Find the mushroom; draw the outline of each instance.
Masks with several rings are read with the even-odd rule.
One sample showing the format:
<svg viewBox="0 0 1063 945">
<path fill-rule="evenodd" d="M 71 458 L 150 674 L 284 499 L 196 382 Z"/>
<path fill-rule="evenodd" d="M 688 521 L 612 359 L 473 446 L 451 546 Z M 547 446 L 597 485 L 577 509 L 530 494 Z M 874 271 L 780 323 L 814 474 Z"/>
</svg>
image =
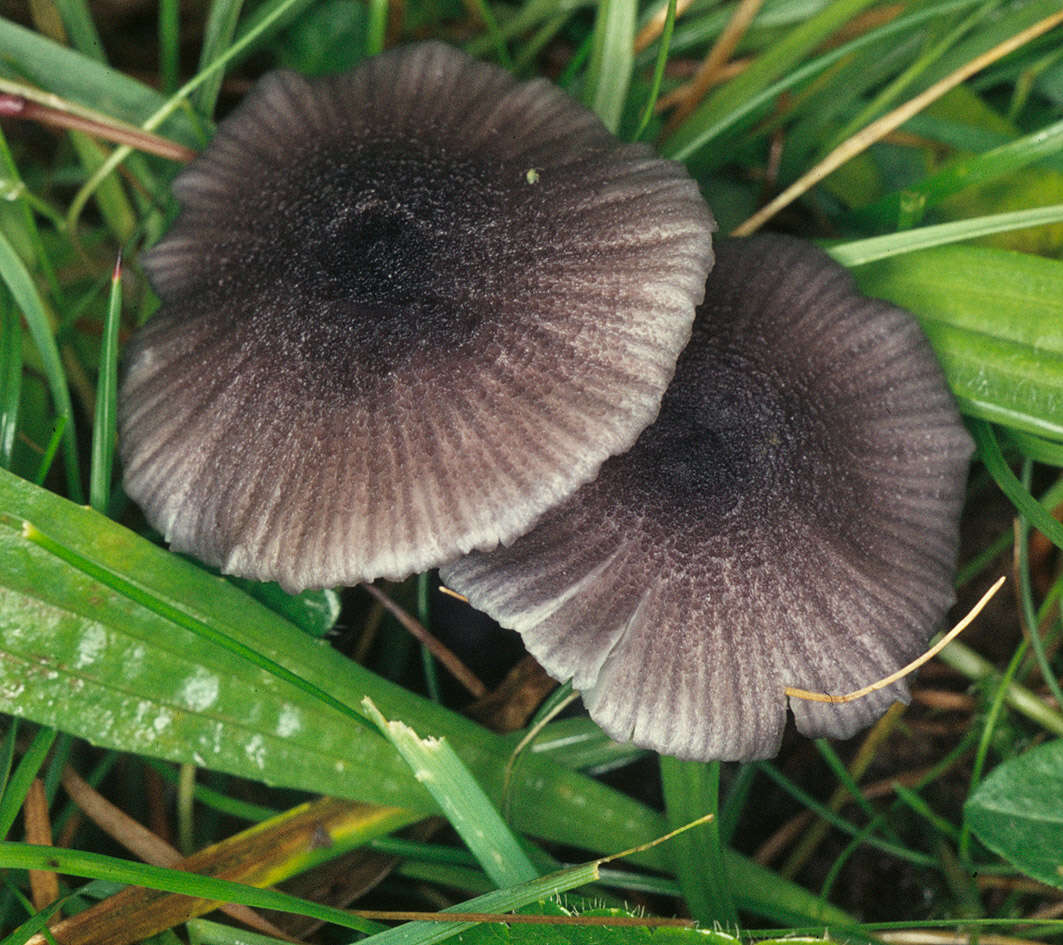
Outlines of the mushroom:
<svg viewBox="0 0 1063 945">
<path fill-rule="evenodd" d="M 847 272 L 814 246 L 786 236 L 763 236 L 717 244 L 717 258 L 693 332 L 657 418 L 628 453 L 605 462 L 597 479 L 545 514 L 530 533 L 492 554 L 475 554 L 441 569 L 442 580 L 506 627 L 514 628 L 549 673 L 579 689 L 591 715 L 611 737 L 689 759 L 751 760 L 776 754 L 785 728 L 788 686 L 841 695 L 884 677 L 916 656 L 951 604 L 960 507 L 972 447 L 931 349 L 913 318 L 900 308 L 860 296 Z M 790 701 L 798 729 L 809 736 L 849 737 L 908 693 L 903 681 L 847 704 Z"/>
<path fill-rule="evenodd" d="M 654 416 L 690 329 L 712 259 L 710 213 L 681 165 L 655 158 L 645 145 L 620 144 L 591 113 L 544 80 L 523 83 L 442 43 L 431 42 L 384 53 L 343 75 L 312 81 L 286 71 L 268 74 L 220 127 L 209 149 L 173 183 L 182 210 L 173 229 L 143 262 L 163 305 L 130 344 L 120 401 L 120 436 L 126 490 L 171 545 L 237 576 L 276 580 L 289 590 L 407 576 L 468 552 L 513 540 L 544 512 L 594 476 L 605 459 L 628 448 Z"/>
</svg>

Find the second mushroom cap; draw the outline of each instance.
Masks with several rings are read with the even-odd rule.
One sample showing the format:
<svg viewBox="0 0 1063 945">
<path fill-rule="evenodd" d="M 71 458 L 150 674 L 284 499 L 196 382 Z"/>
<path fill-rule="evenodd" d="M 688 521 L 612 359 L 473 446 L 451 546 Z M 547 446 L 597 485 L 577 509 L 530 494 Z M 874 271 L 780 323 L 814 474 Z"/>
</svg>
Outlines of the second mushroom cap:
<svg viewBox="0 0 1063 945">
<path fill-rule="evenodd" d="M 533 530 L 506 549 L 467 557 L 440 570 L 444 581 L 506 627 L 516 629 L 547 672 L 579 689 L 592 716 L 611 737 L 689 759 L 749 760 L 777 753 L 786 720 L 786 686 L 841 695 L 885 677 L 917 656 L 952 601 L 958 525 L 971 446 L 932 350 L 911 315 L 894 306 L 860 296 L 844 269 L 811 244 L 784 237 L 765 236 L 721 243 L 695 327 L 657 418 L 628 453 L 605 462 L 599 477 L 543 517 Z M 849 737 L 908 692 L 901 681 L 857 701 L 836 705 L 789 700 L 799 730 L 810 736 Z"/>
</svg>

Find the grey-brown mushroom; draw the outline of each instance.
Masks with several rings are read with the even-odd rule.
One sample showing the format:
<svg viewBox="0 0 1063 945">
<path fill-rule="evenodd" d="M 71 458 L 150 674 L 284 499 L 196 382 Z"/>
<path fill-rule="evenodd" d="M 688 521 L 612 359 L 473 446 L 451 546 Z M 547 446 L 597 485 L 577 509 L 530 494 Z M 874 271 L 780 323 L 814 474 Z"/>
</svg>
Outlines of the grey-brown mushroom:
<svg viewBox="0 0 1063 945">
<path fill-rule="evenodd" d="M 721 244 L 692 335 L 657 418 L 628 453 L 605 462 L 597 479 L 545 515 L 530 533 L 495 553 L 472 555 L 441 570 L 443 580 L 505 626 L 515 628 L 548 672 L 580 689 L 591 715 L 610 736 L 685 758 L 749 760 L 777 753 L 785 726 L 788 686 L 841 695 L 883 678 L 919 654 L 951 604 L 959 518 L 971 445 L 930 346 L 909 313 L 859 294 L 847 272 L 814 246 L 786 237 L 764 236 Z M 903 681 L 843 705 L 789 700 L 798 729 L 809 736 L 849 737 L 908 693 Z"/>
<path fill-rule="evenodd" d="M 645 145 L 622 145 L 586 110 L 543 79 L 526 83 L 441 43 L 424 43 L 377 56 L 345 75 L 310 81 L 287 71 L 268 75 L 221 126 L 207 151 L 173 185 L 182 209 L 175 226 L 144 262 L 163 305 L 130 344 L 120 399 L 120 445 L 127 491 L 171 545 L 236 575 L 277 581 L 290 590 L 404 576 L 521 535 L 537 517 L 595 476 L 603 460 L 628 448 L 654 416 L 689 331 L 711 262 L 712 217 L 682 167 L 654 157 Z"/>
</svg>

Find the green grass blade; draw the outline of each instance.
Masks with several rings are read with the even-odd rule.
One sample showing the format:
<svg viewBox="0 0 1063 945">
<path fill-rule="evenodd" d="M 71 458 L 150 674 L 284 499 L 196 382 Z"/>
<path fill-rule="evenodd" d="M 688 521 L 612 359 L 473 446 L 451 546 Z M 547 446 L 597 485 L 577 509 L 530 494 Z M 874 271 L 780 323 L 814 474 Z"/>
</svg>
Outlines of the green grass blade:
<svg viewBox="0 0 1063 945">
<path fill-rule="evenodd" d="M 997 233 L 1063 222 L 1063 204 L 996 214 L 918 228 L 897 233 L 840 244 L 831 247 L 827 250 L 839 263 L 850 267 L 858 266 L 893 256 L 950 244 Z"/>
<path fill-rule="evenodd" d="M 972 420 L 969 426 L 978 448 L 980 458 L 1002 491 L 1027 520 L 1058 548 L 1063 550 L 1063 525 L 1050 514 L 1023 485 L 1007 463 L 992 427 L 986 421 Z"/>
<path fill-rule="evenodd" d="M 288 941 L 203 919 L 192 919 L 185 924 L 190 945 L 291 945 Z"/>
<path fill-rule="evenodd" d="M 92 459 L 90 471 L 90 505 L 96 510 L 105 514 L 109 503 L 116 436 L 117 373 L 118 367 L 118 335 L 121 312 L 121 260 L 120 257 L 113 271 L 107 314 L 103 328 L 92 443 Z"/>
<path fill-rule="evenodd" d="M 8 299 L 0 299 L 0 467 L 11 469 L 13 453 L 18 425 L 22 375 L 22 330 L 20 321 Z"/>
<path fill-rule="evenodd" d="M 281 0 L 259 9 L 255 23 L 246 29 L 242 36 L 213 61 L 191 78 L 140 124 L 145 131 L 159 130 L 187 101 L 190 95 L 213 75 L 220 72 L 229 63 L 246 53 L 273 30 L 277 29 L 287 16 L 307 0 Z M 71 202 L 66 217 L 67 226 L 73 231 L 87 202 L 104 181 L 133 153 L 129 146 L 120 146 L 113 151 L 110 156 L 79 190 Z"/>
<path fill-rule="evenodd" d="M 598 863 L 592 862 L 504 889 L 491 892 L 440 911 L 450 912 L 506 913 L 538 901 L 549 899 L 569 890 L 594 882 L 598 877 Z M 442 923 L 428 922 L 412 922 L 383 932 L 366 939 L 364 945 L 432 945 L 458 934 L 478 923 L 468 922 Z"/>
<path fill-rule="evenodd" d="M 978 9 L 960 17 L 955 25 L 923 51 L 880 91 L 822 147 L 821 154 L 826 154 L 886 112 L 906 91 L 950 49 L 954 47 L 965 35 L 970 34 L 978 23 L 999 4 L 994 0 L 990 0 Z"/>
<path fill-rule="evenodd" d="M 433 796 L 446 817 L 496 886 L 503 888 L 535 879 L 539 874 L 502 818 L 482 789 L 444 739 L 420 739 L 409 726 L 400 721 L 387 721 L 368 698 L 362 703 L 366 712 L 403 757 L 418 781 L 423 784 Z"/>
<path fill-rule="evenodd" d="M 659 42 L 659 48 L 651 84 L 650 92 L 636 130 L 633 136 L 633 141 L 641 138 L 653 115 L 658 99 L 666 65 L 668 60 L 675 23 L 677 4 L 676 0 L 668 0 L 665 23 Z"/>
<path fill-rule="evenodd" d="M 159 890 L 202 899 L 243 904 L 253 908 L 270 909 L 304 916 L 368 934 L 380 929 L 378 924 L 356 916 L 345 910 L 334 908 L 271 889 L 264 889 L 226 880 L 124 860 L 100 854 L 53 847 L 44 847 L 9 841 L 0 841 L 0 867 L 20 869 L 42 869 L 90 879 L 105 879 L 113 882 Z"/>
<path fill-rule="evenodd" d="M 942 362 L 948 381 L 965 413 L 1054 440 L 1063 440 L 1063 262 L 1017 253 L 977 247 L 950 246 L 884 259 L 852 270 L 862 290 L 906 308 L 915 314 Z"/>
<path fill-rule="evenodd" d="M 85 0 L 55 0 L 55 4 L 59 12 L 72 47 L 82 54 L 103 63 L 107 62 L 105 51 L 90 8 Z"/>
<path fill-rule="evenodd" d="M 855 212 L 853 216 L 857 221 L 877 221 L 892 227 L 900 217 L 904 205 L 918 199 L 923 210 L 971 187 L 987 184 L 1030 165 L 1058 155 L 1063 151 L 1063 120 L 980 154 L 952 161 L 940 170 L 907 187 L 903 193 L 893 193 Z"/>
<path fill-rule="evenodd" d="M 386 37 L 388 14 L 388 0 L 368 0 L 368 10 L 369 16 L 366 34 L 366 44 L 365 53 L 366 57 L 376 55 L 383 51 Z"/>
<path fill-rule="evenodd" d="M 1063 468 L 1063 443 L 1055 442 L 1032 435 L 1016 429 L 1008 429 L 1007 437 L 1025 457 L 1039 463 Z"/>
<path fill-rule="evenodd" d="M 634 66 L 633 46 L 637 16 L 637 3 L 633 0 L 599 0 L 590 57 L 585 76 L 582 101 L 596 113 L 610 131 L 616 132 L 619 127 Z"/>
<path fill-rule="evenodd" d="M 164 94 L 171 95 L 178 86 L 179 79 L 180 9 L 178 0 L 158 0 L 159 85 Z"/>
<path fill-rule="evenodd" d="M 0 838 L 6 837 L 15 821 L 29 791 L 31 783 L 38 775 L 58 734 L 54 729 L 45 727 L 37 731 L 29 747 L 24 753 L 14 772 L 7 781 L 0 803 Z"/>
<path fill-rule="evenodd" d="M 738 915 L 731 892 L 732 882 L 727 873 L 720 835 L 718 819 L 715 815 L 711 821 L 685 831 L 669 841 L 677 878 L 692 915 L 703 925 L 738 928 Z M 705 764 L 661 757 L 660 766 L 668 826 L 676 829 L 708 813 L 719 814 L 719 762 Z"/>
<path fill-rule="evenodd" d="M 162 106 L 166 100 L 160 93 L 89 56 L 61 45 L 8 19 L 0 18 L 0 60 L 7 66 L 3 74 L 21 76 L 40 88 L 88 107 L 99 108 L 105 103 L 107 113 L 138 126 Z M 187 146 L 195 146 L 200 139 L 186 116 L 175 115 L 157 130 Z"/>
<path fill-rule="evenodd" d="M 199 63 L 199 71 L 204 70 L 224 53 L 232 42 L 243 6 L 243 0 L 212 0 L 207 19 Z M 195 91 L 191 98 L 193 106 L 203 116 L 208 119 L 213 115 L 224 78 L 224 72 L 220 70 L 211 73 Z"/>
<path fill-rule="evenodd" d="M 6 236 L 0 232 L 0 277 L 7 286 L 23 315 L 40 358 L 56 412 L 64 424 L 64 437 L 63 441 L 67 486 L 70 497 L 75 501 L 82 501 L 81 485 L 78 477 L 80 468 L 72 405 L 67 381 L 52 328 L 53 321 L 27 269 Z"/>
<path fill-rule="evenodd" d="M 768 90 L 777 79 L 796 67 L 806 55 L 857 14 L 872 4 L 875 0 L 835 0 L 820 11 L 789 31 L 765 52 L 761 53 L 747 69 L 720 89 L 690 115 L 675 133 L 664 143 L 663 150 L 666 156 L 679 160 L 685 160 L 707 144 L 725 128 L 734 123 L 738 114 L 749 114 L 751 101 Z"/>
<path fill-rule="evenodd" d="M 133 577 L 120 574 L 91 557 L 79 553 L 43 532 L 32 523 L 23 521 L 22 528 L 23 537 L 124 598 L 142 606 L 162 618 L 223 649 L 314 698 L 359 724 L 366 726 L 365 720 L 352 706 L 338 699 L 274 661 L 262 655 L 255 647 L 234 639 L 198 617 L 178 601 L 167 600 L 147 589 Z"/>
</svg>

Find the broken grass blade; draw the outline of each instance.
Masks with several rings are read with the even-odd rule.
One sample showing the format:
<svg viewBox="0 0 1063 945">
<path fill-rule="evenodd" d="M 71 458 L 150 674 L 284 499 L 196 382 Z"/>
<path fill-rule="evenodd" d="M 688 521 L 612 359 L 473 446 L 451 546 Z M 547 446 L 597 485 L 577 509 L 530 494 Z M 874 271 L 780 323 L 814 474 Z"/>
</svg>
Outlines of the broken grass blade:
<svg viewBox="0 0 1063 945">
<path fill-rule="evenodd" d="M 366 716 L 372 719 L 409 765 L 418 781 L 428 790 L 489 877 L 498 887 L 508 887 L 537 878 L 538 872 L 522 849 L 516 837 L 491 803 L 486 794 L 446 740 L 432 737 L 422 739 L 402 721 L 388 721 L 367 697 L 362 704 Z"/>
</svg>

